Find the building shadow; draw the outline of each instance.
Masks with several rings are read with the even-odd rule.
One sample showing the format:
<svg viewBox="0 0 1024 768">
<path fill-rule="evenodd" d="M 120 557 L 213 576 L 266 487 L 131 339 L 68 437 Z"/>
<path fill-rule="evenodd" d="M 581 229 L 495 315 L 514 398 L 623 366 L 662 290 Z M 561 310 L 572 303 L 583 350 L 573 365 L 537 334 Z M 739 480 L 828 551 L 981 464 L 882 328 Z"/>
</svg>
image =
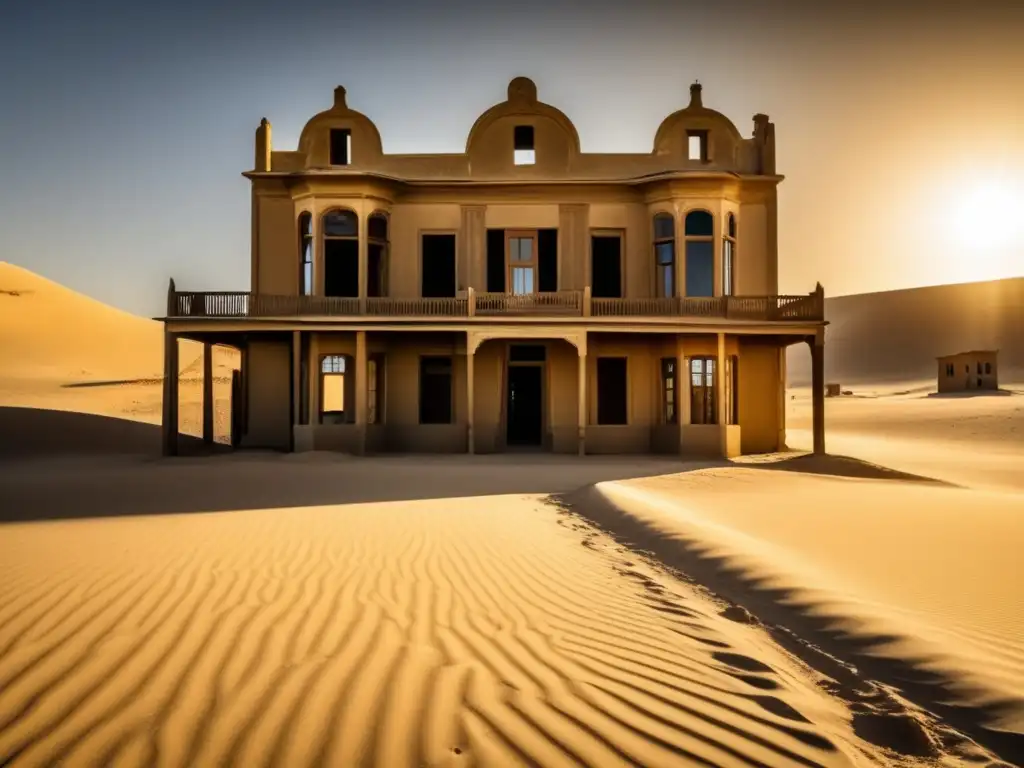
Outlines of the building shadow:
<svg viewBox="0 0 1024 768">
<path fill-rule="evenodd" d="M 935 671 L 934 659 L 923 656 L 897 658 L 880 656 L 879 649 L 906 638 L 854 630 L 825 611 L 821 599 L 795 589 L 783 588 L 740 558 L 710 550 L 703 541 L 676 530 L 665 532 L 622 509 L 593 485 L 570 494 L 554 497 L 553 501 L 613 537 L 619 543 L 690 581 L 695 581 L 731 605 L 722 615 L 746 623 L 757 621 L 782 646 L 836 683 L 834 692 L 850 704 L 855 732 L 870 742 L 912 756 L 929 757 L 929 740 L 935 736 L 914 727 L 910 713 L 896 700 L 885 696 L 878 683 L 891 686 L 912 702 L 935 715 L 1011 764 L 1024 764 L 1024 735 L 989 727 L 1005 715 L 1019 715 L 1020 701 L 990 701 L 982 704 L 962 703 L 976 693 L 950 676 Z M 957 738 L 956 734 L 944 733 L 941 738 Z"/>
<path fill-rule="evenodd" d="M 961 487 L 953 483 L 926 476 L 900 471 L 852 457 L 830 454 L 820 455 L 801 453 L 776 460 L 736 464 L 745 468 L 762 470 L 790 472 L 835 477 L 922 483 L 948 487 Z"/>
<path fill-rule="evenodd" d="M 998 389 L 981 389 L 953 392 L 933 392 L 927 395 L 926 398 L 937 399 L 968 399 L 982 397 L 997 397 L 1014 396 L 1021 393 L 1011 390 L 1000 388 Z"/>
</svg>

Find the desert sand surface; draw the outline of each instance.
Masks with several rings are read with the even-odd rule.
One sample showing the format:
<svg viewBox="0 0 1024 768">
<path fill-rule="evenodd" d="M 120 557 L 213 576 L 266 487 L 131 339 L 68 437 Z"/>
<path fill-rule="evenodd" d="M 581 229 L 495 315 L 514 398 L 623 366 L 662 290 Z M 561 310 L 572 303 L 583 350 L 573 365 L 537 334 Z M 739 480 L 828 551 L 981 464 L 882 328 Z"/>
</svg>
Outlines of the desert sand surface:
<svg viewBox="0 0 1024 768">
<path fill-rule="evenodd" d="M 0 264 L 0 765 L 707 765 L 1004 765 L 1024 760 L 1020 725 L 1022 588 L 1016 564 L 1024 528 L 1014 483 L 973 472 L 964 488 L 908 476 L 861 461 L 782 454 L 734 463 L 588 457 L 382 457 L 246 452 L 204 457 L 159 458 L 162 339 L 159 323 L 119 313 L 16 267 Z M 895 407 L 884 420 L 903 440 L 936 445 L 950 418 L 936 408 L 975 407 L 966 454 L 988 449 L 1014 460 L 1017 397 L 957 405 L 923 398 L 919 410 Z M 829 400 L 830 439 L 879 439 L 854 426 L 897 395 L 866 390 L 857 406 Z M 199 435 L 201 364 L 199 347 L 182 347 L 180 430 Z M 238 356 L 218 348 L 215 372 L 218 435 L 226 434 L 230 371 Z M 796 391 L 789 415 L 797 439 L 807 407 Z"/>
</svg>

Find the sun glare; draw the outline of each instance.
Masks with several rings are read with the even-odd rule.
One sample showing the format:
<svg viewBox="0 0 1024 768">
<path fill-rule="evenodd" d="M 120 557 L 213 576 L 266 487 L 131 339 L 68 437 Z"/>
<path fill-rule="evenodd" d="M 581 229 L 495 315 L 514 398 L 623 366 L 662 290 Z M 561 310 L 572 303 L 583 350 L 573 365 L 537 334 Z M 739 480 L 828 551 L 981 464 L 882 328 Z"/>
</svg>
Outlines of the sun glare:
<svg viewBox="0 0 1024 768">
<path fill-rule="evenodd" d="M 1021 220 L 1024 215 L 1024 193 L 1019 184 L 991 181 L 980 183 L 969 190 L 957 202 L 953 216 L 953 222 L 958 239 L 966 246 L 981 249 L 1001 246 L 1011 248 L 1020 254 L 1022 229 Z"/>
</svg>

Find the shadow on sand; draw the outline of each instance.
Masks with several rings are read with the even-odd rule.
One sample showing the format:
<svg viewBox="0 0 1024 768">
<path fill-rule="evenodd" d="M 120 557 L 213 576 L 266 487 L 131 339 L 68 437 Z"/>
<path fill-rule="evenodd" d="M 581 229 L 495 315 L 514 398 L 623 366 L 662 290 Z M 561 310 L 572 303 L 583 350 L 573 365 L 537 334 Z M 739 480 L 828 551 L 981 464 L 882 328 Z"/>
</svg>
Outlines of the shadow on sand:
<svg viewBox="0 0 1024 768">
<path fill-rule="evenodd" d="M 1016 391 L 1000 388 L 1001 389 L 978 390 L 973 390 L 958 392 L 933 392 L 925 396 L 931 399 L 948 399 L 952 400 L 991 397 L 997 397 L 1014 396 L 1022 393 Z"/>
<path fill-rule="evenodd" d="M 937 757 L 936 739 L 957 741 L 954 735 L 920 725 L 921 721 L 876 683 L 887 685 L 1012 764 L 1024 764 L 1024 735 L 987 727 L 1004 715 L 1018 712 L 1019 701 L 992 702 L 984 705 L 954 704 L 972 696 L 962 683 L 928 668 L 933 660 L 925 657 L 882 658 L 876 650 L 905 638 L 876 634 L 854 633 L 820 610 L 822 606 L 796 590 L 771 586 L 769 580 L 729 556 L 709 553 L 701 540 L 675 532 L 666 533 L 622 509 L 593 485 L 553 500 L 615 538 L 620 543 L 676 573 L 703 586 L 733 605 L 722 615 L 739 620 L 756 616 L 779 644 L 833 680 L 826 685 L 850 704 L 856 733 L 871 742 L 911 756 Z M 794 467 L 815 466 L 814 474 L 828 466 L 841 472 L 859 462 L 839 457 L 808 457 L 812 462 L 799 458 L 773 465 L 750 465 L 752 469 L 803 471 Z M 872 465 L 865 465 L 864 473 L 870 477 Z"/>
</svg>

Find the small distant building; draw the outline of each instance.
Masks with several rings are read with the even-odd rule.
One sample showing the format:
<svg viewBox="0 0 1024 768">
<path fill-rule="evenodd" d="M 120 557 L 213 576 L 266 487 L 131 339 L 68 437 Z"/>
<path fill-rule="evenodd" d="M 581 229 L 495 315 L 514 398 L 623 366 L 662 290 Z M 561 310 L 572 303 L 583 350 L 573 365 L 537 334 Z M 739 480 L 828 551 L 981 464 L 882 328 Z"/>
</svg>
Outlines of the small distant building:
<svg viewBox="0 0 1024 768">
<path fill-rule="evenodd" d="M 980 390 L 998 390 L 997 359 L 997 351 L 983 351 L 969 351 L 937 358 L 938 364 L 938 393 Z"/>
<path fill-rule="evenodd" d="M 826 397 L 839 397 L 841 394 L 841 385 L 838 383 L 826 383 Z"/>
</svg>

